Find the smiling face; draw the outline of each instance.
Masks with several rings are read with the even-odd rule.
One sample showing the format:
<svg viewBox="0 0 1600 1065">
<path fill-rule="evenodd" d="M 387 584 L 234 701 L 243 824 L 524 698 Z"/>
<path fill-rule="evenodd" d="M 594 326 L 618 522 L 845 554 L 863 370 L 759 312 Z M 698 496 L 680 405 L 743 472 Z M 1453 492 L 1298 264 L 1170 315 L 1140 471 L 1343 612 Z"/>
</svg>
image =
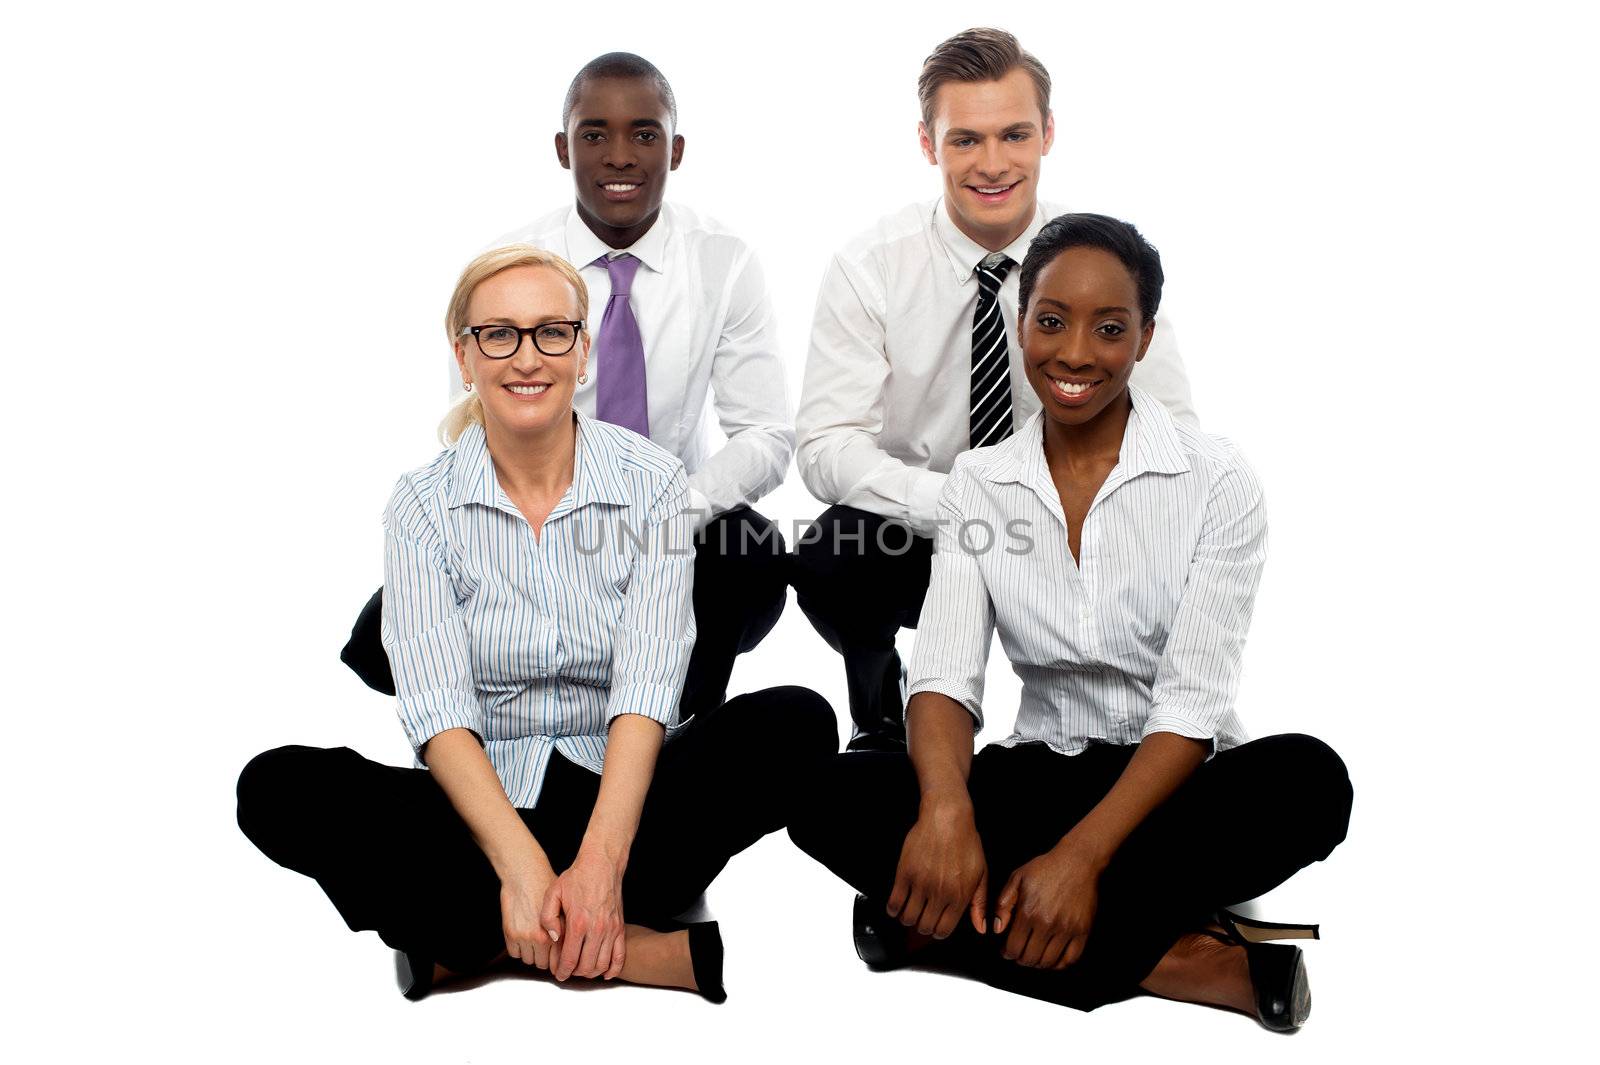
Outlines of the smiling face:
<svg viewBox="0 0 1600 1065">
<path fill-rule="evenodd" d="M 556 151 L 562 166 L 573 172 L 578 213 L 593 232 L 613 248 L 627 248 L 647 232 L 658 215 L 664 199 L 667 175 L 680 164 L 685 140 L 672 132 L 670 111 L 656 84 L 650 78 L 590 78 L 581 88 L 571 112 L 567 130 L 556 135 Z"/>
<path fill-rule="evenodd" d="M 1019 66 L 997 81 L 966 82 L 952 81 L 940 86 L 935 97 L 933 128 L 919 122 L 919 136 L 925 159 L 941 168 L 947 210 L 956 226 L 975 242 L 994 252 L 1006 247 L 1027 229 L 1036 208 L 1036 186 L 1041 160 L 1053 143 L 1053 118 L 1040 113 L 1038 90 L 1027 72 Z"/>
<path fill-rule="evenodd" d="M 1153 335 L 1154 319 L 1144 320 L 1140 312 L 1136 279 L 1118 257 L 1099 247 L 1068 247 L 1039 271 L 1027 308 L 1020 314 L 1019 333 L 1028 380 L 1038 395 L 1047 418 L 1063 426 L 1083 426 L 1126 401 L 1127 386 L 1137 361 L 1143 357 Z"/>
<path fill-rule="evenodd" d="M 586 371 L 589 343 L 584 332 L 567 355 L 545 355 L 537 349 L 530 337 L 523 337 L 514 355 L 495 360 L 483 355 L 471 334 L 455 340 L 455 353 L 464 383 L 472 383 L 483 405 L 485 430 L 493 437 L 546 433 L 572 416 L 572 400 L 578 375 Z M 520 266 L 506 269 L 482 281 L 472 293 L 467 306 L 467 325 L 510 325 L 527 328 L 556 321 L 580 319 L 578 299 L 570 284 L 557 271 L 541 266 Z"/>
</svg>

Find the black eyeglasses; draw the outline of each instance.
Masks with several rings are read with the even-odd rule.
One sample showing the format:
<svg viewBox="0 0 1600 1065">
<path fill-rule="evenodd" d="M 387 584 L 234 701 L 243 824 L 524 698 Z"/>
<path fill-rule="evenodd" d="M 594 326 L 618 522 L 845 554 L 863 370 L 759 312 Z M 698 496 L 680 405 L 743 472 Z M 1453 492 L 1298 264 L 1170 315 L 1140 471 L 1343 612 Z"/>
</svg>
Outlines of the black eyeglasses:
<svg viewBox="0 0 1600 1065">
<path fill-rule="evenodd" d="M 524 335 L 529 336 L 538 352 L 548 356 L 561 356 L 571 352 L 585 323 L 581 321 L 548 321 L 526 328 L 500 324 L 467 326 L 457 334 L 463 337 L 471 333 L 480 351 L 486 358 L 497 359 L 509 358 L 519 350 Z"/>
</svg>

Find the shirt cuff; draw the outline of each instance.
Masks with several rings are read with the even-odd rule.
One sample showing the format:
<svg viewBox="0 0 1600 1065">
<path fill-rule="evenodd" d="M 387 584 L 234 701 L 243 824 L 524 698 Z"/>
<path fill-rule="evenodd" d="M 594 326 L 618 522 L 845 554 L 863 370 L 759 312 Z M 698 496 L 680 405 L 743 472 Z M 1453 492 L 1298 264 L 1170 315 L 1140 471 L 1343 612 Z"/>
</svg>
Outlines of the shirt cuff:
<svg viewBox="0 0 1600 1065">
<path fill-rule="evenodd" d="M 937 531 L 938 501 L 949 475 L 933 471 L 913 468 L 908 470 L 911 476 L 910 495 L 907 504 L 906 522 L 918 536 L 933 538 Z"/>
<path fill-rule="evenodd" d="M 1209 742 L 1213 754 L 1216 748 L 1215 740 L 1216 732 L 1215 725 L 1181 707 L 1169 706 L 1159 706 L 1153 708 L 1144 725 L 1140 738 L 1145 738 L 1156 732 L 1168 732 L 1191 739 Z"/>
<path fill-rule="evenodd" d="M 911 697 L 921 692 L 933 692 L 944 695 L 960 704 L 974 718 L 974 733 L 982 729 L 984 723 L 980 699 L 972 690 L 960 684 L 940 679 L 929 679 L 916 682 L 909 687 L 906 702 L 906 707 L 902 712 L 903 720 L 908 713 Z"/>
<path fill-rule="evenodd" d="M 697 534 L 707 526 L 715 516 L 712 505 L 708 497 L 692 486 L 688 490 L 688 511 L 693 522 L 693 532 Z"/>
<path fill-rule="evenodd" d="M 452 728 L 466 728 L 482 739 L 482 730 L 479 709 L 460 692 L 446 689 L 406 695 L 399 700 L 398 711 L 400 721 L 414 752 L 419 754 L 424 746 L 437 735 Z"/>
<path fill-rule="evenodd" d="M 681 696 L 681 687 L 643 682 L 613 686 L 607 708 L 607 723 L 624 714 L 634 714 L 646 717 L 665 726 L 674 725 Z"/>
</svg>

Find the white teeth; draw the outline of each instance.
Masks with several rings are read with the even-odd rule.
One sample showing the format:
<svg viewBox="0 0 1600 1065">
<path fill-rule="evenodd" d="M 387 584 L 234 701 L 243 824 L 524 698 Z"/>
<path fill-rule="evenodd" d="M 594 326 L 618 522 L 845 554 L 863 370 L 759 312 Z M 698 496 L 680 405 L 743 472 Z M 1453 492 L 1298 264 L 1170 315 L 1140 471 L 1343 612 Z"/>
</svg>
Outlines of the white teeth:
<svg viewBox="0 0 1600 1065">
<path fill-rule="evenodd" d="M 613 183 L 602 185 L 606 191 L 620 192 L 630 191 L 638 187 L 636 184 Z"/>
<path fill-rule="evenodd" d="M 1000 186 L 998 187 L 977 187 L 978 192 L 985 194 L 996 194 L 1004 192 L 1010 186 Z"/>
<path fill-rule="evenodd" d="M 1058 391 L 1067 396 L 1077 396 L 1085 393 L 1094 387 L 1094 383 L 1073 383 L 1052 379 L 1052 383 Z"/>
<path fill-rule="evenodd" d="M 509 385 L 508 389 L 514 393 L 520 395 L 536 395 L 541 393 L 549 387 L 548 385 L 535 385 L 531 386 Z"/>
</svg>

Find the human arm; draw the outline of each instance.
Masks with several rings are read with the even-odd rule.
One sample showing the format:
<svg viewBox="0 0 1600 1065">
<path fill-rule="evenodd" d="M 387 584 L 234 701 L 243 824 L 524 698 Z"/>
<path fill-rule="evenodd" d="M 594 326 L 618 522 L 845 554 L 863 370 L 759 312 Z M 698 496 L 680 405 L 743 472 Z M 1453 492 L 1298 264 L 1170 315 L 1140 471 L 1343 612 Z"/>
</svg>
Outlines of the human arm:
<svg viewBox="0 0 1600 1065">
<path fill-rule="evenodd" d="M 622 880 L 666 726 L 675 720 L 695 633 L 692 602 L 692 517 L 687 510 L 687 480 L 677 464 L 666 484 L 644 510 L 640 540 L 620 614 L 612 630 L 611 674 L 607 709 L 608 735 L 600 790 L 577 856 L 551 887 L 541 909 L 547 921 L 561 915 L 562 948 L 553 970 L 557 978 L 619 975 L 625 958 Z"/>
<path fill-rule="evenodd" d="M 1210 753 L 1219 724 L 1234 705 L 1246 633 L 1265 555 L 1266 521 L 1260 486 L 1251 470 L 1231 448 L 1223 455 L 1225 464 L 1207 491 L 1206 509 L 1183 592 L 1167 636 L 1139 748 L 1109 793 L 1050 851 L 1017 869 L 997 899 L 996 932 L 1008 929 L 1005 955 L 1027 965 L 1061 968 L 1078 959 L 1093 921 L 1098 880 L 1126 838 L 1192 774 Z"/>
<path fill-rule="evenodd" d="M 662 724 L 635 714 L 625 714 L 611 720 L 600 787 L 583 839 L 572 865 L 550 883 L 542 904 L 542 924 L 563 929 L 565 938 L 551 971 L 559 982 L 571 976 L 613 978 L 621 973 L 625 955 L 622 885 L 629 856 L 664 735 Z"/>
<path fill-rule="evenodd" d="M 968 480 L 959 463 L 938 502 L 941 519 L 929 586 L 912 661 L 910 696 L 907 711 L 909 753 L 917 775 L 920 794 L 918 817 L 903 846 L 887 911 L 903 924 L 940 939 L 950 934 L 965 912 L 980 933 L 986 929 L 987 867 L 967 783 L 973 755 L 973 738 L 982 721 L 981 703 L 987 654 L 993 631 L 993 608 L 976 559 L 962 549 L 958 537 Z"/>
<path fill-rule="evenodd" d="M 689 477 L 690 505 L 701 525 L 723 512 L 742 505 L 750 505 L 782 484 L 794 451 L 795 437 L 785 369 L 779 353 L 775 320 L 763 272 L 753 254 L 740 243 L 722 301 L 725 310 L 711 364 L 712 403 L 726 442 Z"/>
<path fill-rule="evenodd" d="M 808 490 L 822 502 L 844 504 L 907 523 L 920 536 L 931 536 L 939 498 L 947 475 L 907 464 L 878 446 L 884 423 L 884 390 L 890 371 L 883 280 L 866 266 L 835 256 L 824 277 L 816 305 L 796 424 L 798 438 L 797 467 Z"/>
<path fill-rule="evenodd" d="M 501 915 L 507 955 L 542 969 L 551 969 L 552 945 L 560 939 L 560 917 L 541 922 L 539 910 L 556 876 L 548 858 L 510 802 L 478 739 L 468 729 L 454 728 L 438 734 L 427 743 L 423 755 L 430 771 L 490 862 L 500 882 Z"/>
<path fill-rule="evenodd" d="M 402 478 L 386 513 L 385 589 L 380 637 L 394 669 L 399 717 L 414 748 L 490 862 L 500 880 L 502 922 L 508 955 L 543 968 L 548 967 L 550 947 L 559 926 L 540 926 L 538 907 L 554 876 L 549 861 L 511 803 L 479 740 L 483 730 L 481 706 L 472 679 L 465 622 L 456 598 L 445 543 L 426 505 Z"/>
<path fill-rule="evenodd" d="M 1049 851 L 1016 868 L 996 899 L 995 933 L 1007 933 L 1002 955 L 1027 967 L 1062 969 L 1078 960 L 1087 942 L 1097 907 L 1099 879 L 1126 838 L 1191 775 L 1205 759 L 1208 747 L 1205 743 L 1164 732 L 1147 735 L 1107 795 Z"/>
</svg>

